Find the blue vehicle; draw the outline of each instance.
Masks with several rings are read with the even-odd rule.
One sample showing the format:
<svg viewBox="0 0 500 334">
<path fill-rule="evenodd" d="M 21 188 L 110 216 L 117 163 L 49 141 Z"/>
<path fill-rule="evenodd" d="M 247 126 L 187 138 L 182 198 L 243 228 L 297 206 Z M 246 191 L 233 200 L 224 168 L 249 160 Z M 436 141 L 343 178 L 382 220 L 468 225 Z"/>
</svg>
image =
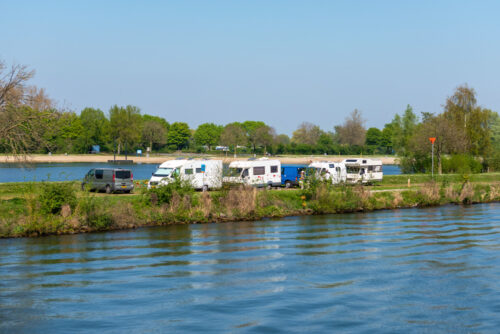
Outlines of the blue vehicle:
<svg viewBox="0 0 500 334">
<path fill-rule="evenodd" d="M 306 169 L 307 167 L 303 165 L 282 165 L 281 170 L 281 184 L 285 186 L 286 188 L 290 188 L 295 186 L 299 186 L 299 182 L 303 171 L 305 175 Z"/>
</svg>

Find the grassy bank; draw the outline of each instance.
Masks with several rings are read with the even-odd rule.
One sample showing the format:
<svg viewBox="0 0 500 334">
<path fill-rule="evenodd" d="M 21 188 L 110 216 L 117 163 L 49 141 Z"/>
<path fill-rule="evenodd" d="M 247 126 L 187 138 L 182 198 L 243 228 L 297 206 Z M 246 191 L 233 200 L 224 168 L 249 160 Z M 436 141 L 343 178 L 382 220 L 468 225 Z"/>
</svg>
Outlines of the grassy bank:
<svg viewBox="0 0 500 334">
<path fill-rule="evenodd" d="M 240 187 L 205 193 L 195 192 L 181 183 L 151 191 L 139 187 L 133 195 L 118 194 L 114 195 L 99 194 L 80 190 L 78 182 L 22 183 L 0 184 L 0 237 L 14 237 L 77 233 L 133 228 L 144 226 L 191 223 L 203 223 L 260 219 L 265 217 L 352 212 L 412 207 L 441 205 L 451 203 L 464 204 L 500 201 L 500 174 L 478 174 L 471 177 L 456 175 L 439 176 L 434 181 L 427 175 L 404 175 L 386 176 L 381 184 L 373 186 L 334 186 L 315 181 L 305 190 L 295 189 L 259 190 L 249 187 Z M 408 188 L 408 177 L 411 181 Z"/>
</svg>

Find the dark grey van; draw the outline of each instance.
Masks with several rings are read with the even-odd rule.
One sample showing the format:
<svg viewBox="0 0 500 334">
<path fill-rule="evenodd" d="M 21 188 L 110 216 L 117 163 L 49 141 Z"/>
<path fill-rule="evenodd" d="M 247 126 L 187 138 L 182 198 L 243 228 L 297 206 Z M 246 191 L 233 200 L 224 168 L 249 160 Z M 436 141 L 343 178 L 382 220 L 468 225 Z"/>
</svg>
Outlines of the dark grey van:
<svg viewBox="0 0 500 334">
<path fill-rule="evenodd" d="M 133 175 L 131 170 L 106 168 L 96 168 L 90 170 L 85 176 L 82 183 L 82 189 L 88 186 L 90 190 L 103 191 L 110 193 L 118 191 L 129 193 L 133 190 L 134 186 L 133 181 Z"/>
</svg>

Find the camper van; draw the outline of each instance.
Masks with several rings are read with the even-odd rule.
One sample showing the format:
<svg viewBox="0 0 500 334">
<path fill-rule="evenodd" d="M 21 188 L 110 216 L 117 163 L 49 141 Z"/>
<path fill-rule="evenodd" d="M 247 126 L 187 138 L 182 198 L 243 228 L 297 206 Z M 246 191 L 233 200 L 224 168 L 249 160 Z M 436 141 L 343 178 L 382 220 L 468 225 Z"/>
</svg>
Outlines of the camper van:
<svg viewBox="0 0 500 334">
<path fill-rule="evenodd" d="M 153 174 L 148 184 L 148 189 L 149 189 L 165 185 L 172 181 L 177 174 L 182 180 L 188 180 L 195 189 L 206 191 L 210 189 L 222 188 L 222 171 L 223 169 L 222 160 L 204 160 L 182 159 L 170 160 L 163 163 L 158 168 Z"/>
<path fill-rule="evenodd" d="M 371 183 L 379 181 L 382 181 L 383 177 L 382 164 L 382 160 L 377 160 L 362 158 L 352 158 L 343 160 L 343 164 L 345 164 L 347 175 L 347 183 Z"/>
<path fill-rule="evenodd" d="M 88 171 L 81 184 L 82 190 L 86 189 L 98 191 L 104 191 L 109 194 L 120 191 L 120 192 L 129 193 L 133 191 L 134 187 L 133 178 L 133 174 L 131 170 L 125 169 L 101 168 L 95 168 Z"/>
<path fill-rule="evenodd" d="M 308 167 L 316 171 L 316 175 L 322 179 L 327 180 L 331 180 L 332 184 L 337 184 L 346 182 L 347 176 L 346 171 L 346 167 L 344 163 L 325 161 L 320 162 L 312 162 Z"/>
<path fill-rule="evenodd" d="M 276 187 L 281 186 L 281 164 L 279 160 L 270 160 L 266 158 L 259 158 L 261 159 L 240 160 L 229 163 L 228 175 L 224 178 L 224 182 L 229 183 L 238 183 L 261 187 Z"/>
</svg>

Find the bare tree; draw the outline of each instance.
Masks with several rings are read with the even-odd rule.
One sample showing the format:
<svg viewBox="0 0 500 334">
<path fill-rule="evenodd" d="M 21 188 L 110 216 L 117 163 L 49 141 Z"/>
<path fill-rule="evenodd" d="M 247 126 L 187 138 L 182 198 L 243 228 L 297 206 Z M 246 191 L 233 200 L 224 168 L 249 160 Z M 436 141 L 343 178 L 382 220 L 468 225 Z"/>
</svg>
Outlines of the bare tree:
<svg viewBox="0 0 500 334">
<path fill-rule="evenodd" d="M 341 144 L 354 145 L 364 145 L 366 138 L 366 130 L 364 126 L 365 121 L 362 117 L 361 111 L 354 109 L 346 119 L 343 125 L 335 127 L 336 134 L 338 139 Z"/>
<path fill-rule="evenodd" d="M 43 90 L 39 91 L 34 88 L 27 90 L 26 82 L 33 77 L 35 71 L 29 70 L 26 66 L 14 64 L 8 69 L 4 62 L 0 61 L 0 144 L 6 152 L 13 154 L 16 157 L 24 157 L 35 149 L 45 146 L 45 142 L 43 134 L 48 125 L 47 119 L 51 113 L 32 108 L 35 107 L 46 106 L 48 98 L 44 94 Z M 30 95 L 30 92 L 35 94 Z"/>
<path fill-rule="evenodd" d="M 28 67 L 24 65 L 14 64 L 8 69 L 4 62 L 0 60 L 0 110 L 9 104 L 18 105 L 24 101 L 25 87 L 26 82 L 34 76 L 34 71 L 28 69 Z"/>
<path fill-rule="evenodd" d="M 296 131 L 293 131 L 292 142 L 303 144 L 312 145 L 316 145 L 320 137 L 323 132 L 320 127 L 311 123 L 307 122 L 302 122 L 299 126 Z"/>
</svg>

